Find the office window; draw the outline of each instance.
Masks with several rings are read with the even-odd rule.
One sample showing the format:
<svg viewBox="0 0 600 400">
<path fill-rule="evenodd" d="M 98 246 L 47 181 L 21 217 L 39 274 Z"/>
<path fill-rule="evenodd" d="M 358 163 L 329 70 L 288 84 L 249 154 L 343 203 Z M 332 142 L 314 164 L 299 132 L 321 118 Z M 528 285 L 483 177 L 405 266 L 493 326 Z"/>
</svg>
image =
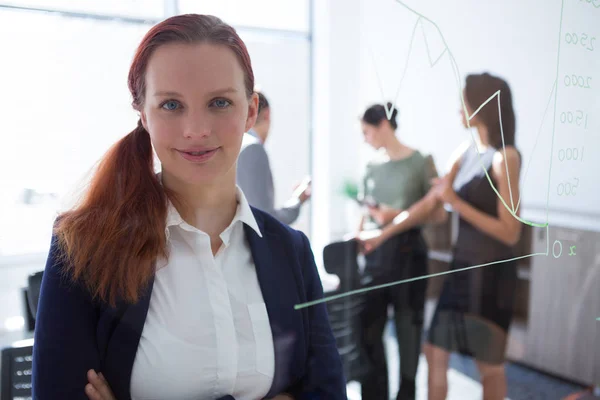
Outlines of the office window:
<svg viewBox="0 0 600 400">
<path fill-rule="evenodd" d="M 6 5 L 13 6 L 74 12 L 90 14 L 107 15 L 141 18 L 162 18 L 164 15 L 164 0 L 1 0 L 0 5 Z"/>
<path fill-rule="evenodd" d="M 231 0 L 179 0 L 179 13 L 196 13 L 216 15 L 226 22 L 233 25 L 277 29 L 304 32 L 309 32 L 309 0 L 255 0 L 251 1 Z"/>
<path fill-rule="evenodd" d="M 67 201 L 72 190 L 110 145 L 136 127 L 138 117 L 131 107 L 127 83 L 128 69 L 136 46 L 150 26 L 64 17 L 50 14 L 5 10 L 0 11 L 0 47 L 3 51 L 0 66 L 0 111 L 0 188 L 0 257 L 44 252 L 48 248 L 52 223 L 60 206 Z"/>
</svg>

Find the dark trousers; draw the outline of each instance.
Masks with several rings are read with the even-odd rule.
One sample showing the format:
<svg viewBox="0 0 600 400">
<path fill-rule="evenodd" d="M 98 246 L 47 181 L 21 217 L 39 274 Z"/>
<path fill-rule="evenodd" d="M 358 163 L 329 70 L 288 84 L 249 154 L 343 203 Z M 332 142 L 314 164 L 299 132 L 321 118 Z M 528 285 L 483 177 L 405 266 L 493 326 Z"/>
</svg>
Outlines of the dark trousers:
<svg viewBox="0 0 600 400">
<path fill-rule="evenodd" d="M 361 381 L 362 400 L 389 400 L 388 371 L 383 341 L 383 333 L 388 320 L 388 306 L 392 306 L 394 310 L 394 319 L 400 354 L 400 389 L 396 398 L 404 400 L 414 400 L 416 395 L 415 381 L 418 363 L 421 350 L 423 319 L 427 279 L 373 290 L 365 294 L 365 305 L 362 317 L 362 343 L 370 365 L 369 371 Z M 391 239 L 374 252 L 367 255 L 364 278 L 366 287 L 397 281 L 427 274 L 427 249 L 419 231 L 412 231 Z"/>
</svg>

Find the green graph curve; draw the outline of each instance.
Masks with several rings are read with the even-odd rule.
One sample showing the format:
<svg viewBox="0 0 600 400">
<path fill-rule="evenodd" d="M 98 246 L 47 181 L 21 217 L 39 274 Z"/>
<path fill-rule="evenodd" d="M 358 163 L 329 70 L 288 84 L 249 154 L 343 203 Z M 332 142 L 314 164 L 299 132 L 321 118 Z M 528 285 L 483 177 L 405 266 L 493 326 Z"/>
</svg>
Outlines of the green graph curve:
<svg viewBox="0 0 600 400">
<path fill-rule="evenodd" d="M 431 68 L 437 63 L 443 54 L 447 53 L 454 71 L 463 110 L 466 116 L 467 124 L 468 128 L 471 128 L 470 121 L 481 109 L 484 106 L 496 96 L 498 99 L 498 107 L 500 115 L 500 126 L 504 152 L 505 154 L 504 138 L 500 105 L 500 95 L 499 91 L 495 93 L 489 98 L 471 115 L 469 115 L 461 88 L 460 79 L 460 72 L 456 61 L 439 26 L 433 21 L 417 11 L 410 7 L 400 0 L 395 1 L 408 10 L 418 16 L 415 26 L 420 23 L 423 29 L 422 20 L 426 21 L 433 25 L 440 37 L 444 45 L 444 49 L 441 55 L 436 59 L 435 63 L 431 63 L 431 57 L 427 40 L 425 38 L 425 44 Z M 502 197 L 493 183 L 484 165 L 480 154 L 478 154 L 479 160 L 486 177 L 492 189 L 500 200 L 503 205 L 510 213 L 514 218 L 521 222 L 530 226 L 544 228 L 548 226 L 548 215 L 545 223 L 537 223 L 523 219 L 517 215 L 517 210 L 513 204 L 511 208 Z M 513 203 L 512 193 L 510 186 L 510 178 L 507 170 L 507 176 L 509 180 L 510 199 Z M 412 41 L 416 30 L 414 28 L 410 46 L 412 49 Z M 471 135 L 473 144 L 476 144 L 475 138 Z M 407 65 L 410 58 L 410 49 L 409 50 L 409 57 L 407 57 Z M 505 165 L 508 171 L 508 167 L 505 161 Z M 404 73 L 407 71 L 405 67 Z"/>
<path fill-rule="evenodd" d="M 503 128 L 501 120 L 500 91 L 493 94 L 471 115 L 468 114 L 464 97 L 461 89 L 460 76 L 458 65 L 438 25 L 430 19 L 421 14 L 404 3 L 400 0 L 395 0 L 402 6 L 419 17 L 416 22 L 412 33 L 408 56 L 402 78 L 398 87 L 395 100 L 398 96 L 407 68 L 415 36 L 417 25 L 421 24 L 424 39 L 429 61 L 430 67 L 434 67 L 446 52 L 448 54 L 455 77 L 464 113 L 467 117 L 467 125 L 470 129 L 470 120 L 490 101 L 497 96 L 503 149 L 505 153 Z M 540 255 L 549 256 L 549 235 L 546 234 L 547 248 L 545 253 L 535 253 L 509 259 L 471 266 L 465 268 L 425 275 L 366 288 L 359 289 L 300 304 L 294 306 L 295 311 L 322 303 L 379 289 L 430 278 L 492 265 Z M 491 187 L 502 203 L 515 219 L 530 226 L 549 229 L 548 219 L 550 184 L 552 165 L 552 156 L 550 162 L 547 199 L 546 223 L 536 223 L 522 219 L 517 214 L 521 199 L 521 194 L 515 208 L 512 196 L 512 190 L 510 193 L 512 208 L 508 206 L 493 183 L 484 165 L 480 154 L 478 154 L 482 168 Z M 557 57 L 556 77 L 550 94 L 548 103 L 544 112 L 534 147 L 533 152 L 537 146 L 538 141 L 545 118 L 554 93 L 554 119 L 553 123 L 551 153 L 553 152 L 554 138 L 556 120 L 557 84 L 559 70 L 560 50 L 560 39 L 562 32 L 562 25 L 564 5 L 564 0 L 561 3 L 559 37 Z M 422 22 L 424 20 L 432 24 L 435 28 L 444 44 L 444 50 L 433 62 Z M 390 111 L 385 105 L 388 119 L 393 111 L 393 105 Z M 382 92 L 381 80 L 376 70 L 379 85 Z M 474 144 L 476 144 L 473 134 L 470 134 Z M 529 162 L 525 174 L 525 178 L 529 168 Z M 510 178 L 507 172 L 508 179 L 510 189 Z M 600 322 L 600 317 L 595 320 Z M 508 167 L 505 163 L 508 173 Z"/>
</svg>

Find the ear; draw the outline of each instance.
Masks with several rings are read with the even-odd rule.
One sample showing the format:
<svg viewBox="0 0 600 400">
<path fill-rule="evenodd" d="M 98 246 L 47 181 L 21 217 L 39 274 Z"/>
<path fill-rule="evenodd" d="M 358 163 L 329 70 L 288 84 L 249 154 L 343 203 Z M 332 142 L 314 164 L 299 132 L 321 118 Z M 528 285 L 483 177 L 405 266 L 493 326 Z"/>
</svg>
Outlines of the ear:
<svg viewBox="0 0 600 400">
<path fill-rule="evenodd" d="M 247 119 L 245 126 L 245 133 L 249 130 L 255 125 L 258 113 L 258 95 L 254 92 L 249 100 Z"/>
<path fill-rule="evenodd" d="M 146 131 L 149 132 L 148 127 L 146 115 L 144 111 L 140 111 L 140 118 L 143 126 Z"/>
</svg>

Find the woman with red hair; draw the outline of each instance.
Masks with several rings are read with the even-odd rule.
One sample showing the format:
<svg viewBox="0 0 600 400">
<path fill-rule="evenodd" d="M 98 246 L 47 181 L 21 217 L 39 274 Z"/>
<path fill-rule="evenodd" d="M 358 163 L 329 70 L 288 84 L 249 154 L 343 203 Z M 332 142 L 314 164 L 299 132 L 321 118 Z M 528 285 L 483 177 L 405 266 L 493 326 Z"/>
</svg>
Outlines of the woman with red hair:
<svg viewBox="0 0 600 400">
<path fill-rule="evenodd" d="M 294 305 L 322 298 L 323 292 L 307 236 L 286 226 L 250 206 L 236 184 L 236 163 L 244 133 L 254 125 L 258 105 L 249 53 L 234 29 L 214 16 L 182 15 L 167 19 L 152 28 L 139 45 L 129 72 L 129 88 L 140 119 L 137 127 L 114 145 L 104 157 L 81 203 L 57 219 L 42 284 L 36 323 L 32 379 L 34 399 L 266 399 L 347 399 L 341 363 L 324 303 L 294 312 Z M 161 174 L 154 173 L 153 153 L 161 162 Z"/>
</svg>

